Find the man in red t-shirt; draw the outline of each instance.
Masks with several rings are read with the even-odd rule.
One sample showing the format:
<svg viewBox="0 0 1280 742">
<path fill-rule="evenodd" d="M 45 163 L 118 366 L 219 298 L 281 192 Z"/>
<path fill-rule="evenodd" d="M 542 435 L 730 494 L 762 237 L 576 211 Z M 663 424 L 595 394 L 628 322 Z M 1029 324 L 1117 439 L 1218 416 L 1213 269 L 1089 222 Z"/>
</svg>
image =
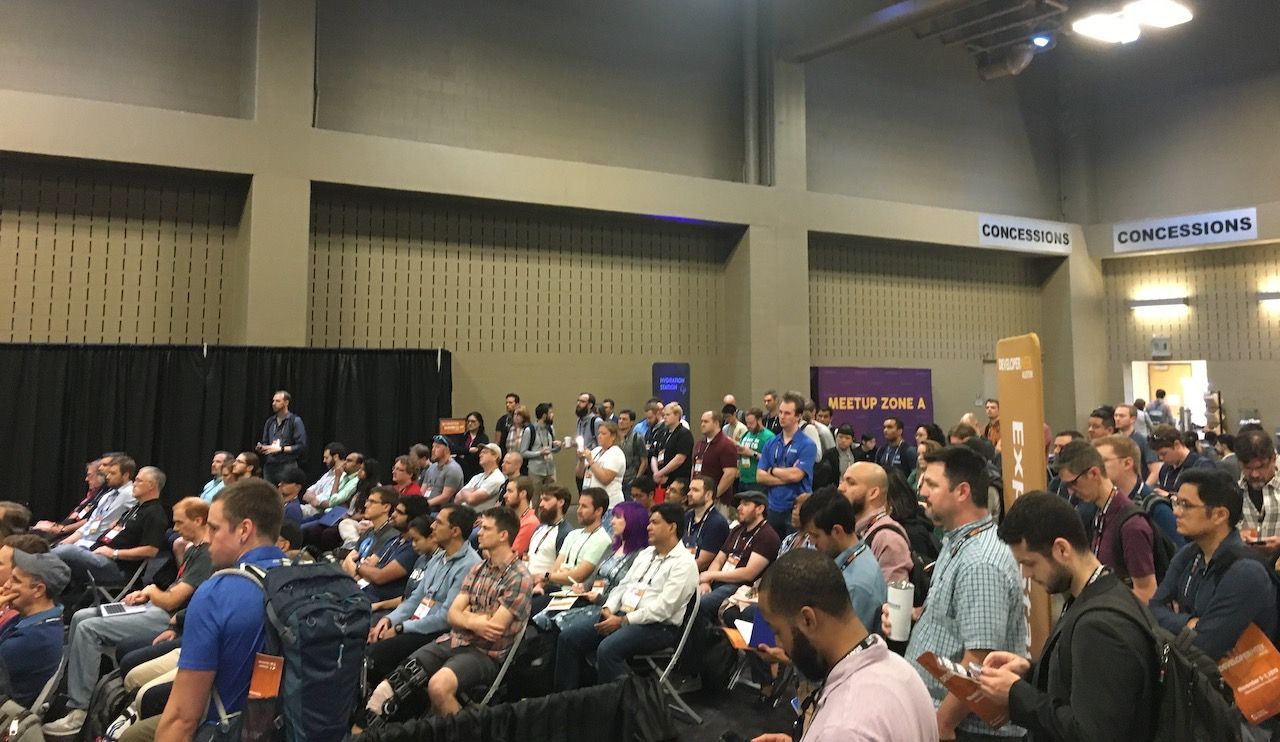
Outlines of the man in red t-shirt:
<svg viewBox="0 0 1280 742">
<path fill-rule="evenodd" d="M 716 496 L 719 501 L 729 505 L 733 505 L 734 484 L 738 474 L 736 445 L 723 432 L 715 414 L 711 411 L 705 411 L 700 418 L 700 434 L 694 449 L 693 477 L 706 476 L 716 482 Z"/>
</svg>

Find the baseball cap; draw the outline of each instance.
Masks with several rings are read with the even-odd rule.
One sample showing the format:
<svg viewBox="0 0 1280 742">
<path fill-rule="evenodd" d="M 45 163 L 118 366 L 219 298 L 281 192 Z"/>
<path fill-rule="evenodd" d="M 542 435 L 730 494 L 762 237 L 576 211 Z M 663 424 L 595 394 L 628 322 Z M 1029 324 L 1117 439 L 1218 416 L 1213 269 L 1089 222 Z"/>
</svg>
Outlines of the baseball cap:
<svg viewBox="0 0 1280 742">
<path fill-rule="evenodd" d="M 842 424 L 835 431 L 837 435 L 846 435 L 850 437 L 854 437 L 855 433 L 854 429 L 851 425 L 847 424 Z"/>
<path fill-rule="evenodd" d="M 487 443 L 482 446 L 483 449 L 487 450 L 496 455 L 500 457 L 502 455 L 502 451 L 500 447 L 495 443 Z"/>
<path fill-rule="evenodd" d="M 13 565 L 45 584 L 48 593 L 60 595 L 65 589 L 69 583 L 71 575 L 69 567 L 58 557 L 51 553 L 31 554 L 14 548 L 13 553 Z"/>
<path fill-rule="evenodd" d="M 766 505 L 768 504 L 768 499 L 766 494 L 762 492 L 754 490 L 749 490 L 737 494 L 737 502 L 746 501 Z"/>
<path fill-rule="evenodd" d="M 450 442 L 445 436 L 437 434 L 432 439 L 433 443 L 438 443 L 450 448 Z"/>
</svg>

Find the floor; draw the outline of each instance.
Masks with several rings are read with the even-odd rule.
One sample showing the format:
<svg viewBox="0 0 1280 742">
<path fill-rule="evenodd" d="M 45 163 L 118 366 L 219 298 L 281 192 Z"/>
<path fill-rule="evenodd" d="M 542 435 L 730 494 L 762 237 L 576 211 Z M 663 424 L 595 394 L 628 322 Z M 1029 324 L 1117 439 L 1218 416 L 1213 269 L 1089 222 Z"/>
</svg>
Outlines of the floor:
<svg viewBox="0 0 1280 742">
<path fill-rule="evenodd" d="M 726 693 L 697 692 L 686 697 L 690 705 L 703 719 L 702 725 L 694 725 L 680 714 L 674 714 L 681 742 L 718 742 L 725 732 L 732 731 L 749 740 L 762 733 L 781 733 L 790 734 L 794 715 L 789 705 L 784 703 L 775 709 L 760 709 L 754 700 L 755 691 L 744 686 Z"/>
</svg>

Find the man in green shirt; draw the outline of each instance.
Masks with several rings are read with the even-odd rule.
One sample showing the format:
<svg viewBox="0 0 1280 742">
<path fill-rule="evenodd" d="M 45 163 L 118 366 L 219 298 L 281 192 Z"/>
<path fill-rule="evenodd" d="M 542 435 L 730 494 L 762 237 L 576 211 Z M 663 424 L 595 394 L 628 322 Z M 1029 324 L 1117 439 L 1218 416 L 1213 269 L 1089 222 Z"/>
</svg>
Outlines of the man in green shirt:
<svg viewBox="0 0 1280 742">
<path fill-rule="evenodd" d="M 745 421 L 747 430 L 737 442 L 738 464 L 738 479 L 740 490 L 753 489 L 757 482 L 757 467 L 761 452 L 775 434 L 764 426 L 764 412 L 759 408 L 751 408 L 746 412 Z M 737 517 L 735 512 L 731 512 L 725 516 L 731 520 Z"/>
</svg>

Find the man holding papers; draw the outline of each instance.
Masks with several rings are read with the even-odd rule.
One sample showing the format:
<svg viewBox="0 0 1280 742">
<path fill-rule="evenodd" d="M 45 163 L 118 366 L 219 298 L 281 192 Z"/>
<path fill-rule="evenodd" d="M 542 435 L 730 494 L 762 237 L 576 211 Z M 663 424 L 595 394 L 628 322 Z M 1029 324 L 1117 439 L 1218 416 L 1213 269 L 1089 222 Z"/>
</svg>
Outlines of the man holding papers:
<svg viewBox="0 0 1280 742">
<path fill-rule="evenodd" d="M 693 556 L 680 545 L 685 514 L 680 506 L 668 503 L 654 507 L 649 520 L 648 532 L 650 545 L 639 552 L 625 577 L 609 594 L 598 623 L 583 622 L 572 625 L 561 633 L 558 641 L 555 680 L 556 691 L 581 688 L 580 677 L 585 658 L 595 653 L 598 682 L 607 683 L 625 675 L 627 659 L 638 654 L 676 646 L 686 609 L 697 588 L 698 570 Z"/>
</svg>

